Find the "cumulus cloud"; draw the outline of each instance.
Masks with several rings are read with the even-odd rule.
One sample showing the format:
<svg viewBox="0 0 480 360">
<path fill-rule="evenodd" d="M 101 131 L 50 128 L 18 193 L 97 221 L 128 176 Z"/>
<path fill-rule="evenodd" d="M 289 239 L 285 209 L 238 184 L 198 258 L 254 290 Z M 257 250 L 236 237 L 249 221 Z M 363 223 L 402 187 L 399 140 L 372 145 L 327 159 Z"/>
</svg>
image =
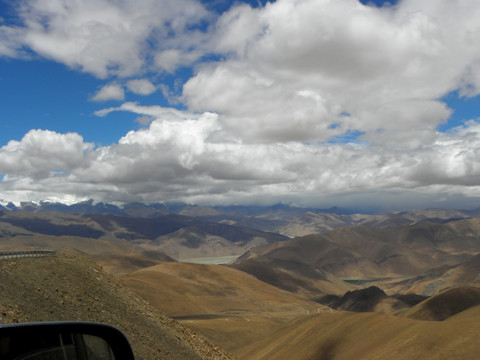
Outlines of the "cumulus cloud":
<svg viewBox="0 0 480 360">
<path fill-rule="evenodd" d="M 206 44 L 195 50 L 185 51 L 185 49 L 177 48 L 169 48 L 162 50 L 157 51 L 154 57 L 154 61 L 153 63 L 156 68 L 164 71 L 169 73 L 173 73 L 179 68 L 187 66 L 194 63 L 206 53 L 210 50 L 208 43 L 208 41 L 204 40 L 203 34 L 202 36 L 197 36 L 200 45 L 203 40 Z M 192 39 L 185 39 L 186 42 L 193 44 Z"/>
<path fill-rule="evenodd" d="M 2 193 L 18 191 L 17 195 L 53 196 L 49 189 L 55 188 L 57 196 L 75 196 L 80 200 L 86 196 L 108 201 L 157 201 L 180 200 L 191 202 L 209 202 L 228 203 L 289 200 L 301 205 L 329 204 L 337 200 L 337 205 L 358 206 L 354 201 L 366 201 L 367 194 L 378 198 L 381 193 L 385 202 L 397 199 L 398 205 L 423 199 L 424 204 L 439 205 L 455 200 L 454 194 L 477 195 L 480 188 L 480 124 L 474 120 L 447 133 L 437 133 L 431 144 L 420 149 L 400 151 L 370 144 L 311 144 L 298 142 L 280 143 L 245 143 L 237 139 L 226 140 L 215 135 L 224 130 L 219 115 L 212 113 L 191 114 L 157 107 L 143 107 L 132 103 L 116 109 L 155 117 L 147 128 L 129 132 L 114 145 L 95 148 L 82 140 L 78 134 L 61 134 L 38 130 L 29 132 L 20 142 L 12 141 L 0 150 L 0 172 L 6 175 L 0 186 Z"/>
<path fill-rule="evenodd" d="M 0 150 L 0 173 L 5 175 L 0 187 L 2 193 L 49 197 L 62 195 L 110 201 L 158 201 L 179 200 L 210 203 L 271 202 L 286 200 L 299 204 L 314 206 L 321 204 L 350 206 L 371 201 L 424 206 L 460 203 L 469 197 L 478 199 L 480 192 L 480 126 L 477 118 L 445 133 L 438 132 L 438 125 L 447 122 L 452 112 L 441 99 L 454 90 L 466 98 L 480 94 L 480 51 L 478 47 L 480 7 L 477 1 L 404 0 L 391 7 L 364 6 L 358 0 L 279 0 L 255 9 L 247 5 L 235 6 L 214 21 L 200 3 L 188 0 L 177 2 L 145 0 L 134 2 L 84 1 L 80 2 L 32 0 L 24 2 L 21 13 L 25 23 L 22 46 L 28 46 L 38 53 L 100 77 L 117 76 L 132 80 L 118 79 L 102 88 L 93 98 L 99 101 L 124 98 L 123 83 L 133 94 L 148 95 L 157 87 L 143 75 L 146 69 L 173 73 L 181 67 L 191 65 L 210 52 L 216 53 L 215 61 L 202 60 L 194 69 L 194 75 L 184 84 L 181 99 L 187 110 L 128 102 L 96 111 L 96 116 L 109 116 L 118 111 L 133 113 L 144 127 L 126 133 L 115 145 L 94 148 L 77 134 L 61 134 L 37 130 L 30 132 L 19 142 L 11 142 Z M 4 54 L 15 50 L 15 44 L 6 44 Z M 203 20 L 212 22 L 208 30 L 199 25 Z M 157 76 L 154 82 L 168 95 Z"/>
<path fill-rule="evenodd" d="M 153 64 L 147 60 L 154 57 L 156 53 L 172 48 L 176 49 L 194 62 L 201 54 L 200 50 L 194 48 L 195 56 L 189 55 L 193 41 L 204 39 L 200 31 L 190 29 L 210 16 L 201 3 L 193 0 L 178 0 L 174 2 L 167 0 L 141 0 L 129 1 L 89 0 L 72 2 L 67 0 L 26 0 L 17 5 L 19 20 L 23 26 L 11 27 L 2 27 L 0 34 L 1 43 L 0 48 L 4 55 L 15 56 L 13 49 L 17 46 L 25 46 L 40 55 L 102 78 L 113 75 L 123 77 L 135 75 L 151 66 L 159 67 L 159 63 Z M 4 34 L 16 36 L 13 44 L 5 43 Z"/>
<path fill-rule="evenodd" d="M 111 83 L 102 87 L 95 95 L 90 98 L 92 99 L 90 100 L 99 102 L 111 100 L 116 100 L 120 101 L 124 99 L 125 96 L 123 87 L 117 83 Z"/>
<path fill-rule="evenodd" d="M 448 119 L 450 111 L 439 99 L 450 92 L 458 89 L 463 95 L 474 96 L 478 94 L 478 76 L 474 75 L 479 63 L 480 53 L 471 41 L 480 35 L 474 14 L 480 14 L 480 7 L 473 1 L 454 3 L 446 1 L 400 1 L 397 6 L 381 8 L 366 6 L 355 0 L 330 1 L 326 0 L 280 0 L 261 8 L 253 9 L 246 5 L 235 7 L 221 17 L 217 23 L 217 50 L 227 55 L 227 60 L 216 64 L 205 64 L 184 86 L 184 100 L 192 110 L 206 110 L 219 112 L 226 127 L 248 141 L 323 141 L 343 133 L 356 132 L 364 134 L 362 138 L 373 143 L 399 147 L 416 147 L 433 142 L 437 126 Z"/>
<path fill-rule="evenodd" d="M 147 79 L 135 79 L 127 82 L 126 87 L 132 92 L 136 94 L 143 95 L 149 95 L 155 92 L 156 91 L 156 87 Z"/>
<path fill-rule="evenodd" d="M 85 157 L 88 152 L 92 150 L 94 144 L 85 143 L 80 135 L 74 133 L 60 134 L 52 131 L 44 130 L 31 130 L 20 141 L 10 140 L 7 145 L 0 148 L 0 173 L 7 175 L 7 181 L 9 176 L 18 177 L 46 178 L 50 176 L 54 173 L 67 173 L 71 170 L 85 165 Z"/>
</svg>

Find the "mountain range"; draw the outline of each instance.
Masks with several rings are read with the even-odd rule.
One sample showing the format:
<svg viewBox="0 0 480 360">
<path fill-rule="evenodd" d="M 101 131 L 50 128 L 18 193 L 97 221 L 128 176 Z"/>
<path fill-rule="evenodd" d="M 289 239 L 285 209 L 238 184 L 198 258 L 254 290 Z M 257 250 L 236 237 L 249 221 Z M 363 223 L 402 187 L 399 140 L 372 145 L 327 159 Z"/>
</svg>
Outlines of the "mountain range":
<svg viewBox="0 0 480 360">
<path fill-rule="evenodd" d="M 0 211 L 0 235 L 3 247 L 36 246 L 44 241 L 54 248 L 70 246 L 82 251 L 107 254 L 116 253 L 112 248 L 119 247 L 124 249 L 129 248 L 131 253 L 135 249 L 139 252 L 161 252 L 176 259 L 183 259 L 193 257 L 201 257 L 235 255 L 240 255 L 250 247 L 257 245 L 286 240 L 285 236 L 279 234 L 264 232 L 250 228 L 206 221 L 198 218 L 170 214 L 151 218 L 144 218 L 122 217 L 114 215 L 80 214 L 44 212 L 10 211 Z"/>
<path fill-rule="evenodd" d="M 0 250 L 41 249 L 57 249 L 57 258 L 0 260 L 0 316 L 7 322 L 59 319 L 93 319 L 136 331 L 124 330 L 144 358 L 229 358 L 228 352 L 238 359 L 345 359 L 354 358 L 373 359 L 385 357 L 394 359 L 455 357 L 473 359 L 480 349 L 477 341 L 480 299 L 480 220 L 474 211 L 432 209 L 374 214 L 328 213 L 282 205 L 271 207 L 202 207 L 179 204 L 174 206 L 133 204 L 122 207 L 105 204 L 84 203 L 71 207 L 62 204 L 57 212 L 52 204 L 25 204 L 20 207 L 0 210 Z M 166 342 L 159 342 L 157 353 L 146 345 L 156 341 L 138 336 L 144 331 L 153 331 L 154 336 L 165 336 Z M 126 318 L 120 319 L 119 311 L 109 314 L 104 306 L 121 309 L 130 305 Z M 166 329 L 160 323 L 169 324 L 177 330 Z M 159 325 L 165 330 L 150 330 Z M 462 341 L 461 351 L 454 349 Z"/>
<path fill-rule="evenodd" d="M 264 231 L 271 231 L 292 237 L 318 233 L 324 233 L 340 227 L 359 225 L 364 225 L 376 228 L 409 225 L 424 221 L 437 222 L 443 222 L 480 216 L 480 208 L 469 210 L 447 209 L 433 209 L 402 211 L 390 211 L 371 214 L 360 213 L 354 209 L 346 209 L 335 207 L 326 209 L 316 208 L 304 208 L 282 203 L 269 206 L 203 206 L 178 203 L 173 204 L 165 203 L 146 204 L 137 202 L 124 204 L 120 206 L 107 203 L 96 203 L 92 200 L 67 205 L 60 203 L 41 202 L 39 203 L 25 202 L 16 205 L 10 202 L 0 202 L 0 210 L 31 212 L 47 212 L 96 215 L 115 215 L 123 217 L 144 218 L 152 218 L 172 214 L 200 218 L 213 222 L 244 226 Z"/>
</svg>

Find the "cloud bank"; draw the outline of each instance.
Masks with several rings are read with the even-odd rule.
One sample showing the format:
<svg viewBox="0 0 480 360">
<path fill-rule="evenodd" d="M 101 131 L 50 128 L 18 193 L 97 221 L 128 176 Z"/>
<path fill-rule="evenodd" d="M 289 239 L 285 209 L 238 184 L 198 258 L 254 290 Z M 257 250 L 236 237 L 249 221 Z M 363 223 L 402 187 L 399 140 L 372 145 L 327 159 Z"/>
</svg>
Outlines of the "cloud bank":
<svg viewBox="0 0 480 360">
<path fill-rule="evenodd" d="M 123 99 L 125 89 L 114 81 L 125 81 L 126 90 L 144 96 L 156 92 L 155 79 L 148 79 L 145 73 L 170 74 L 185 66 L 195 66 L 193 75 L 185 82 L 179 100 L 187 110 L 129 103 L 96 111 L 96 115 L 113 117 L 117 111 L 132 112 L 144 127 L 129 132 L 112 146 L 98 147 L 84 142 L 80 134 L 62 134 L 34 129 L 18 142 L 11 142 L 0 149 L 1 196 L 42 200 L 60 196 L 111 201 L 181 201 L 206 203 L 271 202 L 286 200 L 302 205 L 335 205 L 354 206 L 370 202 L 386 207 L 431 206 L 473 206 L 480 193 L 480 126 L 477 119 L 467 119 L 464 125 L 439 133 L 438 126 L 448 121 L 452 112 L 441 98 L 454 91 L 467 98 L 480 95 L 480 50 L 478 46 L 480 5 L 476 0 L 402 0 L 396 6 L 368 7 L 355 0 L 280 0 L 255 9 L 240 3 L 222 14 L 214 14 L 195 1 L 82 1 L 38 0 L 24 2 L 19 11 L 23 26 L 0 28 L 0 56 L 19 56 L 27 50 L 101 78 L 115 79 L 94 95 L 93 100 Z"/>
<path fill-rule="evenodd" d="M 2 193 L 18 196 L 27 195 L 36 200 L 52 199 L 60 194 L 76 195 L 79 200 L 93 197 L 99 200 L 114 201 L 185 201 L 195 203 L 239 203 L 258 201 L 269 203 L 273 201 L 285 200 L 301 205 L 327 204 L 333 205 L 341 203 L 351 206 L 361 199 L 364 205 L 370 202 L 386 207 L 395 199 L 403 203 L 407 193 L 414 202 L 419 200 L 415 192 L 421 192 L 424 203 L 443 205 L 440 196 L 452 200 L 452 195 L 477 196 L 480 186 L 480 125 L 473 121 L 446 134 L 437 133 L 434 141 L 420 150 L 402 151 L 390 150 L 370 144 L 331 144 L 313 145 L 298 142 L 278 143 L 246 143 L 233 139 L 226 141 L 218 114 L 205 113 L 192 117 L 180 117 L 173 112 L 169 115 L 168 109 L 130 107 L 138 114 L 162 113 L 164 117 L 155 119 L 147 128 L 129 132 L 114 145 L 94 148 L 93 144 L 85 143 L 78 134 L 59 134 L 48 131 L 32 130 L 19 142 L 12 141 L 0 150 L 0 172 L 8 174 L 1 183 Z M 457 200 L 456 205 L 466 204 L 462 196 L 462 201 Z M 385 202 L 378 196 L 385 196 Z"/>
</svg>

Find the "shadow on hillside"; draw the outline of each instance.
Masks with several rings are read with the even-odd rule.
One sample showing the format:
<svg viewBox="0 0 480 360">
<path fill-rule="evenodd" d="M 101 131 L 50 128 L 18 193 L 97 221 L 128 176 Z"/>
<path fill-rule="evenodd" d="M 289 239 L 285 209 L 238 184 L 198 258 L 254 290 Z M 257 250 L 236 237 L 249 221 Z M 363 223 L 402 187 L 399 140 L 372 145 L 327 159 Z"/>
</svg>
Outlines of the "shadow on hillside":
<svg viewBox="0 0 480 360">
<path fill-rule="evenodd" d="M 337 347 L 338 343 L 338 341 L 332 340 L 327 340 L 326 342 L 321 345 L 315 354 L 310 360 L 329 360 L 334 359 L 335 351 Z"/>
</svg>

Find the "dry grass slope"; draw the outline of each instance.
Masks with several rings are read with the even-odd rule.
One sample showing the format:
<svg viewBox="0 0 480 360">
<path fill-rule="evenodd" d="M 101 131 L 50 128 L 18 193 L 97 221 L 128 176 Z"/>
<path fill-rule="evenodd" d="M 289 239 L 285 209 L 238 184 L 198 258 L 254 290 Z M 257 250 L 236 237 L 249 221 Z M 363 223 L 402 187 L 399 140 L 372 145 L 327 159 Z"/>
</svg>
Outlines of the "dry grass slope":
<svg viewBox="0 0 480 360">
<path fill-rule="evenodd" d="M 406 312 L 404 316 L 414 319 L 424 320 L 441 321 L 470 308 L 480 304 L 480 288 L 470 287 L 460 287 L 444 291 L 418 304 Z"/>
<path fill-rule="evenodd" d="M 122 278 L 122 282 L 148 301 L 167 312 L 173 316 L 220 313 L 252 312 L 297 311 L 301 308 L 303 313 L 307 309 L 315 309 L 322 306 L 299 297 L 270 285 L 264 283 L 241 271 L 224 266 L 187 263 L 163 263 L 158 265 L 137 271 Z"/>
<path fill-rule="evenodd" d="M 477 338 L 480 331 L 480 306 L 468 310 L 468 317 L 461 313 L 444 322 L 422 321 L 402 318 L 384 314 L 339 312 L 334 314 L 317 314 L 295 321 L 268 337 L 243 349 L 238 354 L 239 359 L 314 360 L 360 360 L 365 359 L 376 360 L 385 359 L 398 360 L 421 359 L 456 359 L 461 360 L 477 359 L 480 352 L 480 343 Z"/>
<path fill-rule="evenodd" d="M 168 359 L 229 359 L 225 353 L 190 330 L 185 328 L 138 298 L 110 275 L 104 272 L 102 268 L 85 258 L 69 255 L 62 255 L 57 257 L 47 258 L 8 260 L 0 260 L 0 314 L 5 323 L 76 320 L 101 322 L 116 326 L 126 334 L 131 343 L 137 358 L 141 360 Z"/>
<path fill-rule="evenodd" d="M 325 307 L 312 301 L 308 301 L 288 292 L 262 282 L 244 272 L 224 266 L 181 263 L 165 263 L 144 269 L 123 277 L 122 282 L 151 304 L 171 315 L 182 316 L 182 323 L 193 328 L 217 344 L 233 352 L 238 348 L 276 330 L 292 319 L 306 316 L 306 314 L 321 311 L 328 311 Z"/>
</svg>

